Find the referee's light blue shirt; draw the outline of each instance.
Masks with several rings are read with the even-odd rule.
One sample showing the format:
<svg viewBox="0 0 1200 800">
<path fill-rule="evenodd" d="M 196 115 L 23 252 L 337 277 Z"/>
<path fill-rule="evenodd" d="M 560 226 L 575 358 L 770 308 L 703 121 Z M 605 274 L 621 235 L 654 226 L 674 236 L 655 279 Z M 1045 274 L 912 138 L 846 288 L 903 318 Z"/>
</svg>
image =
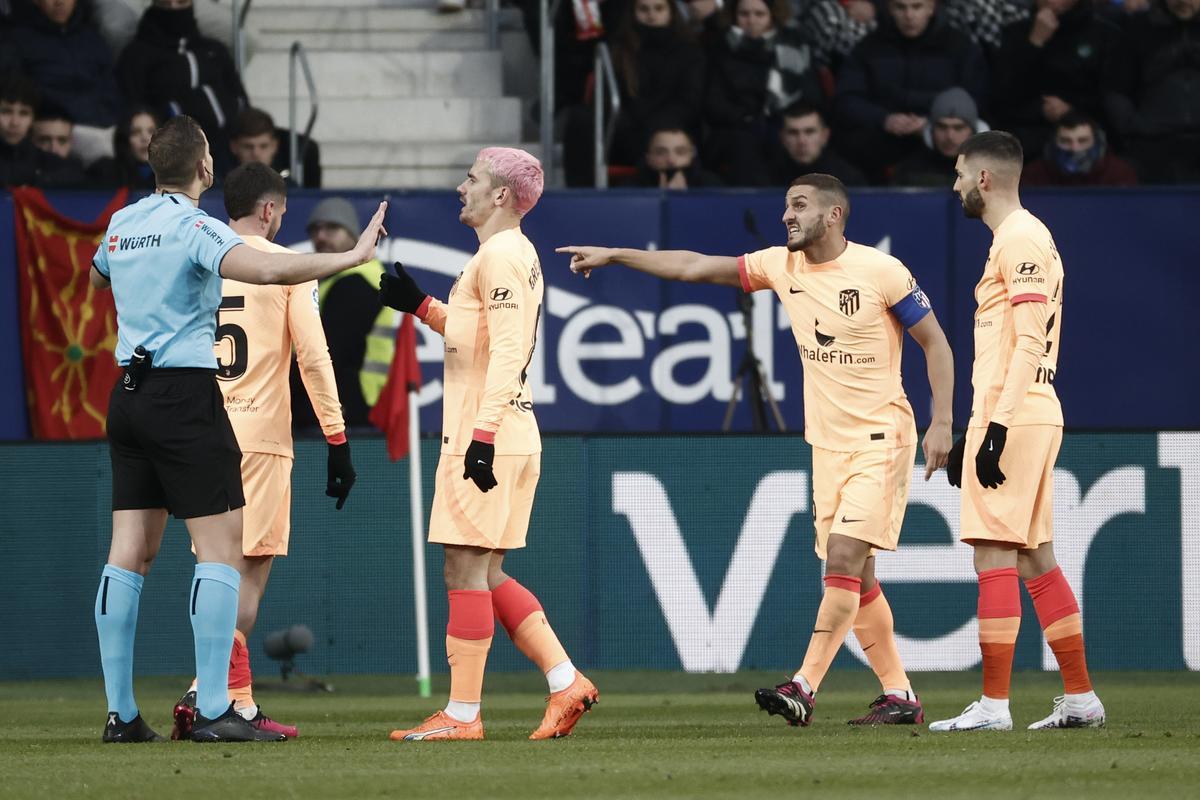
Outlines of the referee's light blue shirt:
<svg viewBox="0 0 1200 800">
<path fill-rule="evenodd" d="M 115 353 L 118 364 L 127 364 L 135 347 L 141 345 L 153 354 L 154 367 L 217 368 L 214 347 L 217 310 L 221 301 L 220 263 L 227 252 L 243 240 L 226 225 L 197 208 L 182 194 L 153 194 L 115 213 L 93 261 L 94 268 L 111 282 L 117 312 L 118 340 Z"/>
</svg>

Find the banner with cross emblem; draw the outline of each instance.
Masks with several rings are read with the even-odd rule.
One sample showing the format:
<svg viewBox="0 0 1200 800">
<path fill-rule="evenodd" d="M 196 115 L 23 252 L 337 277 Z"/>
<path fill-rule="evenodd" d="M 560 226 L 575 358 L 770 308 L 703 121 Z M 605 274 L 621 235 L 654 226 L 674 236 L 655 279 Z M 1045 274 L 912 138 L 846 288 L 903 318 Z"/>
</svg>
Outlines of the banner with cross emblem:
<svg viewBox="0 0 1200 800">
<path fill-rule="evenodd" d="M 64 217 L 51 206 L 40 190 L 29 188 L 13 189 L 20 299 L 22 350 L 32 436 L 42 439 L 92 439 L 104 437 L 109 394 L 121 371 L 113 357 L 117 339 L 116 311 L 111 291 L 95 289 L 90 283 L 91 259 L 101 242 L 113 213 L 125 204 L 129 190 L 121 188 L 98 218 L 88 224 Z"/>
</svg>

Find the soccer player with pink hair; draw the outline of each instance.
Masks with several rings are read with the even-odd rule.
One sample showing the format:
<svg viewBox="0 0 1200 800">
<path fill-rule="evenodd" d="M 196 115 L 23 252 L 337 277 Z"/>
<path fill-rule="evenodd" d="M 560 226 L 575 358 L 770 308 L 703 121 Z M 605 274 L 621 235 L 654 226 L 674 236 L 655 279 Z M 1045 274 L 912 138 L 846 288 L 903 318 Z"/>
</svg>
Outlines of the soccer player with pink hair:
<svg viewBox="0 0 1200 800">
<path fill-rule="evenodd" d="M 484 739 L 480 698 L 486 661 L 497 618 L 518 648 L 546 674 L 550 693 L 543 720 L 530 739 L 568 736 L 580 718 L 600 698 L 595 686 L 576 669 L 550 626 L 537 598 L 502 569 L 507 550 L 524 547 L 540 466 L 541 441 L 526 373 L 534 350 L 544 290 L 537 251 L 519 228 L 523 217 L 535 206 L 543 190 L 543 172 L 537 159 L 521 149 L 493 147 L 483 149 L 457 190 L 462 204 L 459 220 L 475 230 L 481 245 L 453 285 L 446 303 L 426 295 L 398 262 L 395 275 L 384 274 L 380 286 L 383 303 L 414 315 L 445 338 L 444 401 L 442 440 L 428 539 L 445 547 L 444 575 L 449 603 L 446 647 L 451 676 L 449 703 L 415 728 L 391 732 L 392 741 Z"/>
</svg>

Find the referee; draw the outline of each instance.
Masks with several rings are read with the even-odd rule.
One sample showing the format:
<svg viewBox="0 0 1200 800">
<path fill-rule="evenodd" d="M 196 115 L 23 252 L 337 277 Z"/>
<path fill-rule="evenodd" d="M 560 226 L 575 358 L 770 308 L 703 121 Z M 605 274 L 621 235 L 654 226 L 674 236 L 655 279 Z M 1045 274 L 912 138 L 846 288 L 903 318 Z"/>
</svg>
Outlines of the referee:
<svg viewBox="0 0 1200 800">
<path fill-rule="evenodd" d="M 227 674 L 236 616 L 242 563 L 242 513 L 241 456 L 215 377 L 214 338 L 223 277 L 254 284 L 295 284 L 326 277 L 373 259 L 386 208 L 382 202 L 353 250 L 334 254 L 263 253 L 249 248 L 229 227 L 197 208 L 200 195 L 213 184 L 213 161 L 205 135 L 193 118 L 177 115 L 156 131 L 149 146 L 149 161 L 156 178 L 156 193 L 115 213 L 92 263 L 91 283 L 98 288 L 112 287 L 118 320 L 117 362 L 126 369 L 110 398 L 107 427 L 112 465 L 112 542 L 96 598 L 95 613 L 108 706 L 103 742 L 142 742 L 162 740 L 141 717 L 132 690 L 132 661 L 139 601 L 143 581 L 159 549 L 168 513 L 185 521 L 198 559 L 187 602 L 195 643 L 198 712 L 192 735 L 194 741 L 278 741 L 284 736 L 256 729 L 235 711 L 227 693 Z"/>
</svg>

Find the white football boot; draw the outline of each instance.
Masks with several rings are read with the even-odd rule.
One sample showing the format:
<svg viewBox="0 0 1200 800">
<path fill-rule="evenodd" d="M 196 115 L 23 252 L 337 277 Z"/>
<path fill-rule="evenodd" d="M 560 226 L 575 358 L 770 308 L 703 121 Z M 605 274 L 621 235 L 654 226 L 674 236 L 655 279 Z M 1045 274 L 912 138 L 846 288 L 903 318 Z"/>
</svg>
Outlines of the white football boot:
<svg viewBox="0 0 1200 800">
<path fill-rule="evenodd" d="M 1059 696 L 1054 699 L 1054 708 L 1049 716 L 1028 726 L 1028 730 L 1037 730 L 1075 728 L 1096 728 L 1105 726 L 1106 719 L 1104 706 L 1093 691 L 1086 694 L 1070 696 Z"/>
<path fill-rule="evenodd" d="M 937 721 L 930 724 L 929 728 L 930 732 L 947 732 L 985 730 L 1012 730 L 1012 719 L 1008 710 L 994 711 L 985 707 L 984 701 L 975 701 L 968 705 L 960 715 L 951 719 Z"/>
</svg>

